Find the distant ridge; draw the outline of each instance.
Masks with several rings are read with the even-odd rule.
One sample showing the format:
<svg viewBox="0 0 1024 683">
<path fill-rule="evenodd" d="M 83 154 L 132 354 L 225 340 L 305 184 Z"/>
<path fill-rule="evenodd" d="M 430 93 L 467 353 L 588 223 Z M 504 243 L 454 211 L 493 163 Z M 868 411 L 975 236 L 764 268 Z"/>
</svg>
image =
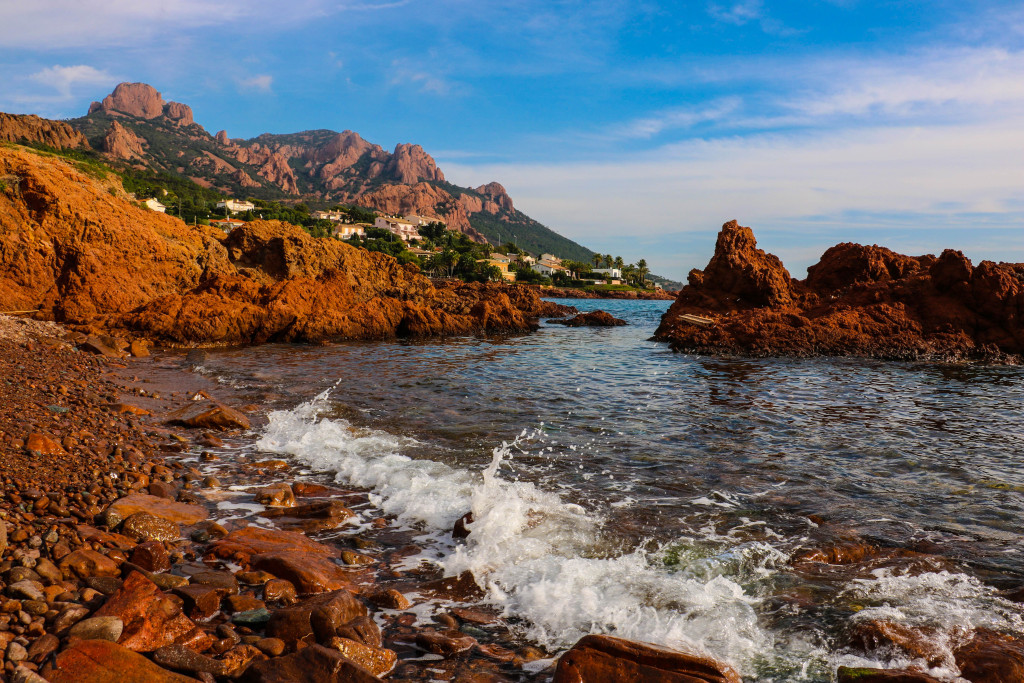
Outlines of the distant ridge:
<svg viewBox="0 0 1024 683">
<path fill-rule="evenodd" d="M 91 146 L 116 162 L 187 177 L 202 186 L 240 197 L 304 201 L 314 205 L 356 204 L 388 213 L 413 214 L 436 217 L 478 241 L 507 242 L 514 238 L 520 248 L 539 254 L 549 252 L 568 259 L 588 261 L 594 252 L 556 233 L 517 209 L 502 185 L 494 181 L 476 188 L 461 187 L 448 182 L 433 158 L 420 145 L 401 143 L 391 153 L 351 131 L 313 130 L 289 134 L 264 134 L 251 139 L 233 139 L 223 130 L 213 136 L 194 120 L 191 108 L 186 104 L 164 101 L 158 90 L 144 83 L 121 83 L 108 96 L 92 104 L 87 115 L 66 122 L 74 129 L 81 132 Z"/>
</svg>

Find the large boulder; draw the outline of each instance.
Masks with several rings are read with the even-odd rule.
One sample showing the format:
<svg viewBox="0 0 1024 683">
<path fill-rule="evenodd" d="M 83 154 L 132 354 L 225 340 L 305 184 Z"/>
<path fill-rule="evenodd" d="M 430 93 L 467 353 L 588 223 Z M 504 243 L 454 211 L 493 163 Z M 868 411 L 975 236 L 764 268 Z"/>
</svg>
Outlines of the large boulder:
<svg viewBox="0 0 1024 683">
<path fill-rule="evenodd" d="M 727 664 L 702 656 L 685 653 L 646 643 L 632 641 L 610 636 L 593 634 L 584 637 L 560 658 L 554 676 L 553 683 L 610 683 L 622 681 L 644 681 L 648 683 L 740 683 L 740 674 Z"/>
<path fill-rule="evenodd" d="M 242 683 L 378 683 L 380 679 L 364 668 L 344 656 L 341 652 L 315 644 L 289 655 L 256 662 L 246 670 L 241 679 Z"/>
<path fill-rule="evenodd" d="M 77 642 L 58 654 L 51 664 L 43 670 L 43 676 L 50 683 L 196 683 L 194 679 L 166 670 L 136 652 L 106 640 L 85 640 Z"/>
</svg>

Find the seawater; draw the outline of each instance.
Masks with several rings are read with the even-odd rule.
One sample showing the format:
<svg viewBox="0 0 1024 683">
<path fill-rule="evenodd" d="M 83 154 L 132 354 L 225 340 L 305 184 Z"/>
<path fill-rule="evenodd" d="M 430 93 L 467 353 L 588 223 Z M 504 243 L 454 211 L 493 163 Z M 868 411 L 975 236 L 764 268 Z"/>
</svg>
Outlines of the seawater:
<svg viewBox="0 0 1024 683">
<path fill-rule="evenodd" d="M 556 651 L 595 631 L 706 653 L 730 662 L 750 681 L 829 681 L 838 665 L 907 666 L 914 661 L 898 649 L 864 656 L 849 648 L 850 634 L 860 621 L 885 618 L 937 630 L 936 647 L 947 654 L 930 665 L 934 676 L 958 681 L 951 648 L 978 626 L 1024 635 L 1024 612 L 997 592 L 1024 583 L 1024 369 L 1012 367 L 891 363 L 859 359 L 716 358 L 673 354 L 663 345 L 649 340 L 668 302 L 562 300 L 583 310 L 603 309 L 630 322 L 625 328 L 573 329 L 544 324 L 534 335 L 409 342 L 346 343 L 319 347 L 276 345 L 211 354 L 202 369 L 222 382 L 263 391 L 275 408 L 254 446 L 370 491 L 373 505 L 420 532 L 427 551 L 409 562 L 431 561 L 452 575 L 471 570 L 491 603 L 521 624 L 523 637 Z M 865 567 L 801 570 L 791 561 L 810 549 L 857 541 L 921 554 Z M 447 533 L 467 510 L 474 514 L 471 536 L 460 544 Z"/>
</svg>

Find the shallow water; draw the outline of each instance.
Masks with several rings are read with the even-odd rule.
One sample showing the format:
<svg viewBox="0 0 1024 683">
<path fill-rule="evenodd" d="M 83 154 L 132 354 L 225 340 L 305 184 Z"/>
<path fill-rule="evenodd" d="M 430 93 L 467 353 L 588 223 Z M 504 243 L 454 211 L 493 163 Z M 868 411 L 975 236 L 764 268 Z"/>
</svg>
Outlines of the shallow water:
<svg viewBox="0 0 1024 683">
<path fill-rule="evenodd" d="M 585 632 L 602 631 L 706 652 L 734 663 L 749 681 L 829 680 L 838 664 L 907 665 L 910 657 L 896 650 L 862 658 L 848 651 L 849 631 L 860 621 L 883 617 L 938 628 L 953 641 L 981 625 L 1024 635 L 1024 612 L 995 591 L 1024 583 L 1024 418 L 1024 368 L 919 365 L 844 359 L 755 359 L 695 357 L 675 354 L 648 339 L 669 302 L 562 300 L 583 310 L 600 308 L 629 321 L 628 327 L 597 329 L 545 326 L 530 336 L 421 342 L 348 343 L 321 347 L 275 346 L 211 353 L 201 370 L 225 383 L 272 392 L 274 413 L 257 446 L 371 490 L 375 504 L 433 538 L 432 557 L 452 574 L 469 568 L 489 592 L 488 601 L 522 619 L 523 636 L 551 648 L 568 647 Z M 922 555 L 868 566 L 795 568 L 790 560 L 806 550 L 854 539 Z M 468 542 L 455 546 L 444 533 L 470 508 L 476 520 Z M 940 677 L 957 680 L 951 659 L 932 669 Z"/>
</svg>

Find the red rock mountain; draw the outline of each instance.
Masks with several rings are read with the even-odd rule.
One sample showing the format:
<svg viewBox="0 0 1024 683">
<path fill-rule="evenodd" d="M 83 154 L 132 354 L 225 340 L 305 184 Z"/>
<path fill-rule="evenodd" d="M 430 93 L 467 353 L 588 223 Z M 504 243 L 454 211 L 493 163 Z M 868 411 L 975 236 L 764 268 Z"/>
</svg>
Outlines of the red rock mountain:
<svg viewBox="0 0 1024 683">
<path fill-rule="evenodd" d="M 0 112 L 0 141 L 8 142 L 36 143 L 59 149 L 72 149 L 88 147 L 89 143 L 85 136 L 66 123 L 44 119 L 34 115 L 13 115 Z"/>
<path fill-rule="evenodd" d="M 86 116 L 68 122 L 83 133 L 93 147 L 126 164 L 184 176 L 229 195 L 324 203 L 356 204 L 387 212 L 411 213 L 440 219 L 476 240 L 505 238 L 515 232 L 521 246 L 536 252 L 555 252 L 567 258 L 589 260 L 590 252 L 545 227 L 518 211 L 502 185 L 493 182 L 476 188 L 461 188 L 448 183 L 437 163 L 420 145 L 400 143 L 390 152 L 350 131 L 311 130 L 293 134 L 264 134 L 252 139 L 232 139 L 223 129 L 214 136 L 194 122 L 192 111 L 186 104 L 165 101 L 157 89 L 142 83 L 122 83 L 100 102 L 93 102 Z"/>
<path fill-rule="evenodd" d="M 231 344 L 273 340 L 304 341 L 531 330 L 533 317 L 557 315 L 565 308 L 544 302 L 528 287 L 455 283 L 440 286 L 389 256 L 352 247 L 340 241 L 314 238 L 300 228 L 277 222 L 252 222 L 226 236 L 215 228 L 187 225 L 175 218 L 143 209 L 128 201 L 115 176 L 86 175 L 64 160 L 15 147 L 0 147 L 0 306 L 0 310 L 40 310 L 39 316 L 90 330 L 120 330 L 172 343 Z"/>
<path fill-rule="evenodd" d="M 706 269 L 691 271 L 688 282 L 662 320 L 655 338 L 669 342 L 674 349 L 688 352 L 763 355 L 862 355 L 886 358 L 954 360 L 973 359 L 1020 362 L 1024 359 L 1024 264 L 982 262 L 975 267 L 960 251 L 946 250 L 939 256 L 908 257 L 882 247 L 845 243 L 829 248 L 803 281 L 792 279 L 778 258 L 757 248 L 752 231 L 733 221 L 722 226 L 713 256 Z M 710 324 L 680 316 L 699 316 L 714 321 Z"/>
</svg>

